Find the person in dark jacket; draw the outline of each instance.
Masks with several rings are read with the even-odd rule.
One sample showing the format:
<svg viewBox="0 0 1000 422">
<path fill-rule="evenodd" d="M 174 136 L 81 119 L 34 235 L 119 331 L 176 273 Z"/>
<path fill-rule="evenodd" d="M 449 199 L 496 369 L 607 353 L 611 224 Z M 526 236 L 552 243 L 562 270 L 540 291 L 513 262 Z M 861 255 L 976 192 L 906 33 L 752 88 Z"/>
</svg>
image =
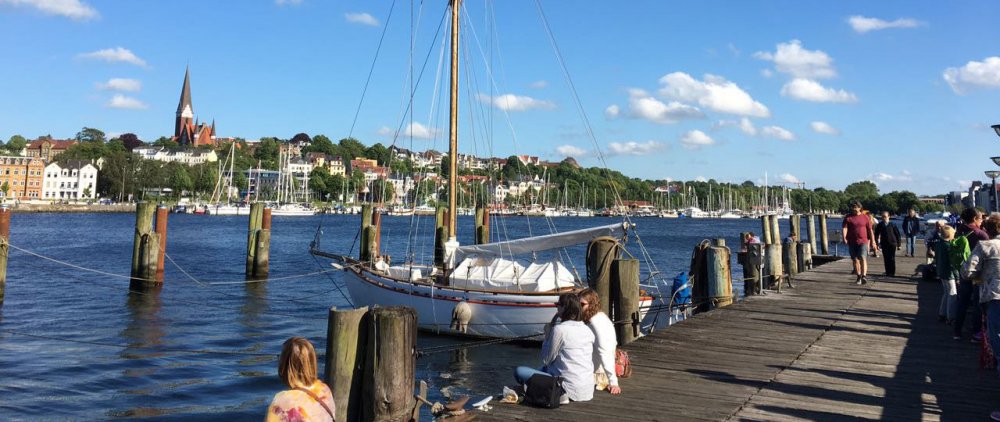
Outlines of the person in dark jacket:
<svg viewBox="0 0 1000 422">
<path fill-rule="evenodd" d="M 908 211 L 908 215 L 902 220 L 902 229 L 903 233 L 906 238 L 906 251 L 905 255 L 911 257 L 915 257 L 915 239 L 920 230 L 920 219 L 917 217 L 914 209 L 910 208 Z"/>
<path fill-rule="evenodd" d="M 900 248 L 900 234 L 898 229 L 895 224 L 891 222 L 889 212 L 883 211 L 881 216 L 881 220 L 874 229 L 875 239 L 881 249 L 882 249 L 885 267 L 885 274 L 890 277 L 895 277 L 895 251 Z"/>
<path fill-rule="evenodd" d="M 962 340 L 963 327 L 966 319 L 966 313 L 971 303 L 972 313 L 971 317 L 972 343 L 978 343 L 982 341 L 982 314 L 979 305 L 978 289 L 971 280 L 960 278 L 957 287 L 957 307 L 953 325 L 954 333 L 953 340 Z M 966 237 L 970 251 L 975 249 L 981 240 L 990 240 L 989 236 L 980 226 L 983 220 L 983 215 L 980 210 L 970 207 L 962 211 L 961 216 L 962 223 L 958 225 L 956 232 L 956 238 L 961 236 Z M 953 263 L 951 265 L 960 265 L 965 263 Z"/>
</svg>

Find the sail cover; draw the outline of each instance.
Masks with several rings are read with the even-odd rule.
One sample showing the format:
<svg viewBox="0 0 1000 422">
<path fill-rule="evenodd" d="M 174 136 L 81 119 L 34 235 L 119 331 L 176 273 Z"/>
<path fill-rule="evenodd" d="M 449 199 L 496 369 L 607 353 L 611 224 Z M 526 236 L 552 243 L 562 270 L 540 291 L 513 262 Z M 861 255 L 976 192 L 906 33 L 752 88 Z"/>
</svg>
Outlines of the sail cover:
<svg viewBox="0 0 1000 422">
<path fill-rule="evenodd" d="M 571 270 L 555 259 L 546 262 L 532 263 L 525 267 L 516 261 L 492 257 L 487 258 L 471 257 L 462 261 L 451 273 L 450 285 L 454 287 L 499 290 L 514 292 L 544 292 L 567 287 L 576 287 L 576 280 Z"/>
<path fill-rule="evenodd" d="M 457 247 L 456 254 L 457 261 L 472 255 L 484 257 L 489 256 L 513 256 L 583 244 L 598 236 L 609 236 L 620 238 L 624 236 L 627 223 L 622 222 L 609 225 L 577 230 L 566 232 L 480 245 L 472 245 Z"/>
</svg>

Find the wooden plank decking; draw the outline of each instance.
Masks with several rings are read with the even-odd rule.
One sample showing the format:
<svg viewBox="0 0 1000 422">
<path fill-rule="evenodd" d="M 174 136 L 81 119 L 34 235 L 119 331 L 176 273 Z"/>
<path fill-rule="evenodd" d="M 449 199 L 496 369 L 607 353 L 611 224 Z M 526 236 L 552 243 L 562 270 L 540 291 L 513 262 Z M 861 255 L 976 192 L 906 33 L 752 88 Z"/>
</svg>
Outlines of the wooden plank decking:
<svg viewBox="0 0 1000 422">
<path fill-rule="evenodd" d="M 571 421 L 614 420 L 725 420 L 758 421 L 825 420 L 986 421 L 991 410 L 1000 409 L 1000 379 L 995 372 L 978 370 L 979 348 L 966 340 L 958 342 L 951 340 L 951 327 L 937 321 L 940 284 L 907 278 L 921 259 L 897 257 L 898 278 L 883 278 L 882 258 L 870 259 L 869 279 L 876 283 L 866 286 L 854 286 L 849 260 L 835 261 L 798 276 L 795 289 L 756 298 L 703 314 L 643 338 L 628 346 L 634 367 L 634 376 L 622 381 L 623 395 L 614 397 L 599 391 L 593 401 L 568 404 L 554 411 L 518 405 L 496 404 L 490 412 L 477 414 L 479 420 Z"/>
</svg>

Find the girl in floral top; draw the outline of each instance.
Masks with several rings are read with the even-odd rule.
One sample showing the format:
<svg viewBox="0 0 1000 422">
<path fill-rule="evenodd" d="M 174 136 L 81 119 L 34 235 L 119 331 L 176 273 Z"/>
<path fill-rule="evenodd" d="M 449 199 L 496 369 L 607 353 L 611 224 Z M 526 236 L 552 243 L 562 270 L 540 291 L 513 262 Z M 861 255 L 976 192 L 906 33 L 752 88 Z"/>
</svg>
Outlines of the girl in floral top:
<svg viewBox="0 0 1000 422">
<path fill-rule="evenodd" d="M 275 395 L 267 411 L 266 422 L 334 421 L 335 407 L 332 393 L 328 386 L 317 378 L 317 358 L 313 345 L 307 339 L 300 337 L 293 337 L 285 341 L 279 360 L 278 374 L 282 381 L 290 388 Z"/>
</svg>

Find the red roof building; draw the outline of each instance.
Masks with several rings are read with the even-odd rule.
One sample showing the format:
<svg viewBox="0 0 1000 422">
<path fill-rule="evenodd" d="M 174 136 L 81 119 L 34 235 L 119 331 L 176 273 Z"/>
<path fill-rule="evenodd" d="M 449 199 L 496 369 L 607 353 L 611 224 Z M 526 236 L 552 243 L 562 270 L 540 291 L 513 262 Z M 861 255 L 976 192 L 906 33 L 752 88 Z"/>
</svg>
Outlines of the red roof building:
<svg viewBox="0 0 1000 422">
<path fill-rule="evenodd" d="M 198 122 L 194 117 L 190 86 L 189 69 L 186 69 L 181 95 L 176 113 L 175 126 L 175 131 L 172 140 L 183 146 L 215 146 L 216 129 L 214 119 L 211 125 Z"/>
<path fill-rule="evenodd" d="M 76 140 L 58 140 L 46 138 L 40 138 L 30 142 L 26 147 L 26 155 L 29 157 L 36 157 L 45 162 L 50 162 L 57 156 L 68 149 L 69 147 L 78 143 Z"/>
</svg>

